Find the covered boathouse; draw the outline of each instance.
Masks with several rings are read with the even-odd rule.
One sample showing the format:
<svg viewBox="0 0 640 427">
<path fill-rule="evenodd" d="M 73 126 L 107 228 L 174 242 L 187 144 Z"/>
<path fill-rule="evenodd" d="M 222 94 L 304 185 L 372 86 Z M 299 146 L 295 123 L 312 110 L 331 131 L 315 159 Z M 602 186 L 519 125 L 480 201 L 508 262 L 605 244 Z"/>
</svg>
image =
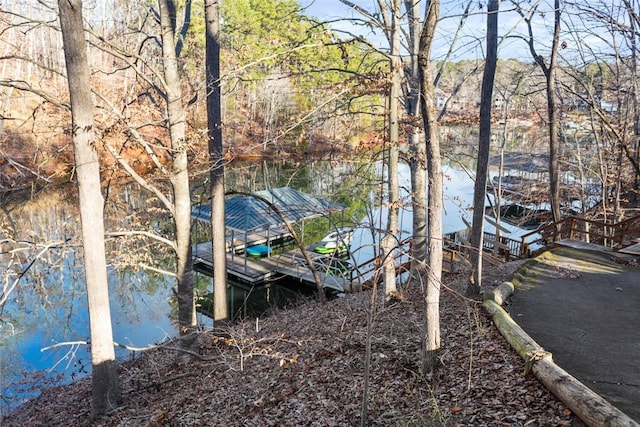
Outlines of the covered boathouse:
<svg viewBox="0 0 640 427">
<path fill-rule="evenodd" d="M 245 194 L 228 194 L 225 201 L 225 219 L 227 254 L 227 275 L 234 283 L 251 288 L 271 283 L 275 279 L 285 276 L 316 286 L 299 248 L 273 255 L 273 249 L 292 242 L 293 238 L 278 212 L 291 224 L 297 223 L 304 230 L 304 221 L 315 218 L 343 212 L 344 206 L 319 197 L 315 197 L 289 187 L 282 187 Z M 212 257 L 211 240 L 193 244 L 194 267 L 197 271 L 212 276 Z M 210 229 L 211 215 L 211 205 L 207 203 L 196 206 L 192 209 L 192 216 L 196 221 L 194 227 L 206 227 Z M 346 278 L 321 273 L 322 286 L 333 292 L 345 292 L 349 285 Z M 315 260 L 323 256 L 309 250 Z"/>
</svg>

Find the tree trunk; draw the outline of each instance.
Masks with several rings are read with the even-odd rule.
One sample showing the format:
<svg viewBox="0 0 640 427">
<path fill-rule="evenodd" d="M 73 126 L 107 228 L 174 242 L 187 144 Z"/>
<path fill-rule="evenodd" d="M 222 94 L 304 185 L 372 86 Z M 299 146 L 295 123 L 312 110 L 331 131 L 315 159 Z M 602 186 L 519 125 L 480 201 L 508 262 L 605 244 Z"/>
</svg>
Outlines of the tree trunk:
<svg viewBox="0 0 640 427">
<path fill-rule="evenodd" d="M 422 354 L 422 367 L 423 373 L 431 372 L 437 365 L 437 354 L 440 347 L 439 302 L 442 267 L 442 222 L 443 188 L 442 171 L 437 118 L 435 107 L 435 91 L 432 72 L 432 63 L 430 58 L 432 42 L 435 34 L 440 5 L 438 0 L 432 0 L 427 3 L 425 20 L 420 39 L 419 67 L 421 80 L 422 110 L 425 131 L 428 175 L 428 240 L 428 258 L 429 272 L 424 293 L 424 332 Z"/>
<path fill-rule="evenodd" d="M 190 233 L 191 217 L 191 205 L 188 169 L 187 146 L 185 138 L 185 113 L 182 104 L 182 94 L 176 47 L 176 8 L 173 0 L 159 0 L 164 75 L 166 90 L 167 114 L 171 145 L 172 163 L 170 179 L 173 195 L 174 210 L 173 217 L 175 225 L 176 269 L 177 281 L 178 317 L 181 334 L 188 333 L 196 327 L 195 307 L 193 288 L 193 266 L 191 252 L 191 237 Z"/>
<path fill-rule="evenodd" d="M 554 0 L 554 31 L 550 63 L 546 73 L 547 83 L 547 98 L 549 129 L 549 158 L 550 202 L 554 221 L 560 221 L 562 218 L 560 206 L 559 171 L 559 122 L 558 111 L 556 103 L 556 72 L 557 56 L 560 33 L 560 0 Z"/>
<path fill-rule="evenodd" d="M 484 228 L 485 202 L 489 159 L 491 140 L 491 126 L 494 80 L 497 63 L 498 23 L 499 0 L 489 0 L 487 8 L 487 56 L 485 62 L 481 93 L 479 140 L 474 190 L 473 215 L 471 234 L 469 239 L 472 247 L 471 254 L 472 274 L 466 292 L 468 296 L 478 296 L 482 285 L 482 259 Z M 500 207 L 498 205 L 498 219 Z"/>
<path fill-rule="evenodd" d="M 398 169 L 399 155 L 398 151 L 399 135 L 399 107 L 402 79 L 402 65 L 400 59 L 400 29 L 401 0 L 394 0 L 391 15 L 391 59 L 390 63 L 391 71 L 391 85 L 389 95 L 389 139 L 387 172 L 388 176 L 388 217 L 386 233 L 382 240 L 382 250 L 384 273 L 385 295 L 387 302 L 396 291 L 397 293 L 395 263 L 395 255 L 398 244 L 399 187 L 398 182 Z"/>
<path fill-rule="evenodd" d="M 410 160 L 412 195 L 412 228 L 411 273 L 411 277 L 416 280 L 420 280 L 427 271 L 428 240 L 427 223 L 427 210 L 426 206 L 427 194 L 427 177 L 426 150 L 419 132 L 413 132 L 410 136 L 411 156 Z"/>
<path fill-rule="evenodd" d="M 211 211 L 214 305 L 214 322 L 222 323 L 229 320 L 227 297 L 226 262 L 225 209 L 224 166 L 222 132 L 221 96 L 220 67 L 220 50 L 219 33 L 220 21 L 218 0 L 207 0 L 205 4 L 206 30 L 207 104 L 211 190 Z"/>
<path fill-rule="evenodd" d="M 59 7 L 72 115 L 72 136 L 79 193 L 79 199 L 84 255 L 84 266 L 88 303 L 91 341 L 92 375 L 92 417 L 99 416 L 116 407 L 121 403 L 121 397 L 115 359 L 110 311 L 104 236 L 103 198 L 101 193 L 100 170 L 93 126 L 93 104 L 90 83 L 90 79 L 83 25 L 82 4 L 81 0 L 59 0 Z"/>
<path fill-rule="evenodd" d="M 556 103 L 556 84 L 555 79 L 557 59 L 557 55 L 560 33 L 560 0 L 554 0 L 554 33 L 552 41 L 551 56 L 548 67 L 542 56 L 538 54 L 535 48 L 531 18 L 526 16 L 523 10 L 519 8 L 519 12 L 527 25 L 529 34 L 528 41 L 529 50 L 535 62 L 540 68 L 545 76 L 546 81 L 547 113 L 549 137 L 549 197 L 553 218 L 556 223 L 561 218 L 559 184 L 559 164 L 558 160 L 559 150 L 559 137 L 558 133 L 559 127 Z M 537 6 L 534 6 L 534 13 Z"/>
<path fill-rule="evenodd" d="M 427 187 L 426 149 L 423 143 L 423 134 L 418 124 L 414 122 L 409 135 L 409 145 L 411 153 L 409 163 L 411 174 L 412 200 L 412 219 L 411 277 L 415 280 L 420 280 L 426 272 L 427 246 L 427 216 L 426 203 L 427 195 L 426 191 Z M 420 112 L 421 104 L 420 100 L 419 69 L 418 65 L 420 26 L 419 11 L 419 0 L 405 0 L 405 8 L 407 12 L 409 24 L 410 74 L 407 78 L 409 85 L 409 92 L 405 100 L 405 106 L 408 117 L 418 119 Z"/>
</svg>

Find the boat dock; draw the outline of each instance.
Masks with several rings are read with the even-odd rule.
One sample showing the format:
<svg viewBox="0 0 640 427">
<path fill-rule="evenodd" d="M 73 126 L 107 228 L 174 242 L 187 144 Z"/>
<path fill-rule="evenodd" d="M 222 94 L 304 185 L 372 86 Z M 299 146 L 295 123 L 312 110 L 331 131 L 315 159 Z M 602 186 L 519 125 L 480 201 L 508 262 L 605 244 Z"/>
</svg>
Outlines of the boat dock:
<svg viewBox="0 0 640 427">
<path fill-rule="evenodd" d="M 315 283 L 312 272 L 305 260 L 300 249 L 295 249 L 276 255 L 272 255 L 258 258 L 232 252 L 227 252 L 227 273 L 233 280 L 252 285 L 256 285 L 286 277 L 292 278 L 308 285 L 315 287 Z M 371 285 L 373 279 L 378 276 L 375 272 L 379 270 L 378 259 L 371 259 L 346 272 L 340 272 L 335 266 L 331 266 L 331 261 L 336 259 L 336 254 L 320 254 L 314 251 L 312 246 L 305 249 L 314 263 L 322 286 L 332 291 L 340 293 L 347 292 L 352 292 Z M 193 246 L 194 269 L 212 277 L 212 255 L 211 242 L 205 242 Z M 443 272 L 451 273 L 459 271 L 466 263 L 466 258 L 462 257 L 459 251 L 448 248 L 443 248 Z M 410 263 L 399 258 L 397 264 L 397 274 L 407 271 Z M 330 274 L 333 270 L 337 274 Z"/>
<path fill-rule="evenodd" d="M 258 258 L 248 257 L 243 254 L 238 254 L 232 251 L 227 253 L 227 274 L 237 281 L 252 284 L 259 284 L 287 276 L 314 286 L 316 285 L 313 276 L 299 248 L 281 254 Z M 212 255 L 211 242 L 205 242 L 193 246 L 194 268 L 207 275 L 212 275 Z M 352 279 L 326 273 L 317 269 L 322 286 L 340 293 L 350 291 L 352 286 Z M 324 255 L 313 252 L 313 248 L 307 248 L 308 253 L 315 264 L 326 265 L 333 255 Z"/>
<path fill-rule="evenodd" d="M 299 248 L 278 253 L 291 236 L 284 222 L 298 223 L 304 231 L 304 221 L 320 217 L 328 218 L 334 213 L 342 213 L 344 206 L 285 187 L 246 194 L 236 194 L 225 199 L 225 237 L 227 241 L 226 263 L 228 277 L 240 284 L 265 285 L 283 277 L 288 277 L 316 288 L 313 272 Z M 347 260 L 338 256 L 340 252 L 344 252 L 350 243 L 352 228 L 336 228 L 317 245 L 308 247 L 306 251 L 312 262 L 319 277 L 320 285 L 329 291 L 339 293 L 355 291 L 380 279 L 380 259 L 376 256 L 365 261 Z M 202 242 L 192 246 L 195 270 L 207 275 L 213 276 L 211 240 L 193 240 Z M 211 207 L 208 203 L 193 207 L 192 216 L 196 221 L 195 228 L 197 234 L 199 223 L 209 228 L 211 220 Z M 398 247 L 396 253 L 396 268 L 399 273 L 407 270 L 410 249 L 408 239 Z M 445 249 L 443 271 L 456 271 L 461 258 L 457 252 Z"/>
</svg>

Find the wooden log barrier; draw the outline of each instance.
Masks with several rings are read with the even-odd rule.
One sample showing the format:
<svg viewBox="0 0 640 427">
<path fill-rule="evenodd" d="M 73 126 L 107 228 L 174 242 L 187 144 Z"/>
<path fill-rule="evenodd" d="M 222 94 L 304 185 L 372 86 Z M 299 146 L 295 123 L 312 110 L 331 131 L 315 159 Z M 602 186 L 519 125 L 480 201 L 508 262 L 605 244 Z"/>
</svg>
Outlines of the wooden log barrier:
<svg viewBox="0 0 640 427">
<path fill-rule="evenodd" d="M 496 302 L 500 306 L 513 294 L 515 287 L 513 283 L 509 282 L 503 282 L 502 284 L 494 288 L 490 293 L 489 298 Z"/>
<path fill-rule="evenodd" d="M 503 302 L 513 290 L 513 284 L 505 282 L 489 294 L 483 305 L 486 311 L 492 315 L 495 324 L 500 332 L 511 345 L 525 361 L 525 372 L 532 372 L 540 382 L 557 397 L 565 403 L 571 411 L 576 414 L 586 425 L 596 427 L 608 426 L 615 427 L 639 427 L 639 424 L 572 376 L 553 361 L 551 353 L 544 351 L 510 316 L 497 301 Z"/>
<path fill-rule="evenodd" d="M 556 364 L 550 356 L 536 361 L 531 368 L 532 373 L 555 395 L 560 399 L 588 426 L 637 427 L 639 424 L 568 373 Z"/>
</svg>

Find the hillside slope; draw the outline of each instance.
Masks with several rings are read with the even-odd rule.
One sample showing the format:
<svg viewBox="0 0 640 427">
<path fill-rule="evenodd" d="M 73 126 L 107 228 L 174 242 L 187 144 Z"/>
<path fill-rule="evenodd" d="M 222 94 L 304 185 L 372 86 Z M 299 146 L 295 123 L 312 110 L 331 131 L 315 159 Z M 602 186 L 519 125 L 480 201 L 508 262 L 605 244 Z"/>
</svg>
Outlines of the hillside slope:
<svg viewBox="0 0 640 427">
<path fill-rule="evenodd" d="M 367 314 L 371 293 L 365 292 L 323 304 L 312 302 L 287 310 L 279 310 L 264 318 L 239 323 L 229 328 L 224 338 L 205 331 L 199 338 L 203 360 L 191 360 L 184 354 L 166 348 L 150 351 L 121 366 L 120 375 L 125 403 L 93 424 L 103 426 L 178 426 L 195 425 L 257 426 L 351 426 L 360 424 L 364 383 L 364 365 L 367 343 Z M 482 425 L 493 426 L 559 426 L 582 425 L 567 408 L 532 377 L 525 377 L 523 362 L 506 343 L 477 304 L 462 297 L 466 275 L 447 276 L 441 303 L 442 325 L 442 367 L 431 378 L 424 378 L 419 370 L 421 311 L 417 289 L 407 288 L 404 299 L 376 313 L 371 336 L 371 364 L 367 425 L 376 426 Z M 71 385 L 55 388 L 23 406 L 1 424 L 5 426 L 90 425 L 90 380 L 85 379 Z M 517 261 L 489 271 L 485 284 L 501 283 L 518 265 Z"/>
</svg>

